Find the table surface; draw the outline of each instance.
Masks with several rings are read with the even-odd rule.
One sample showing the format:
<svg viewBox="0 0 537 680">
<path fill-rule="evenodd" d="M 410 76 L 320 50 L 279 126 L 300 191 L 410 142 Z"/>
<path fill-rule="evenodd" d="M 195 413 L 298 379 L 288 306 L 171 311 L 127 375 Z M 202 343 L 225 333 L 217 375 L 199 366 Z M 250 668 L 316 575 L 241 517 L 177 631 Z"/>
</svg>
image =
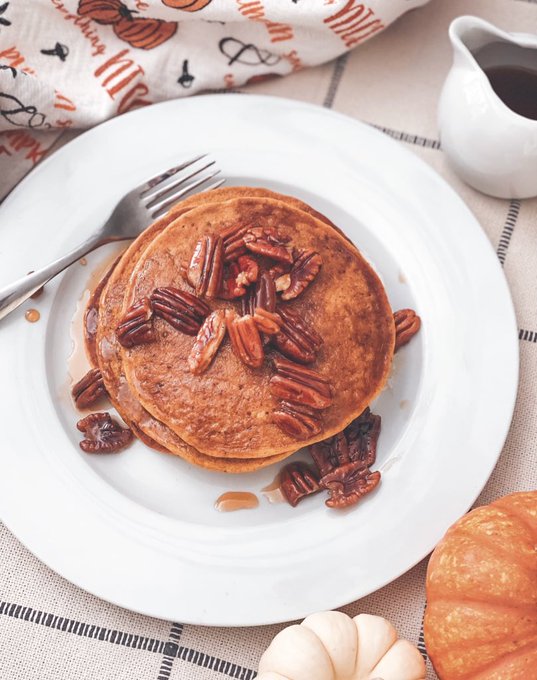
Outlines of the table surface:
<svg viewBox="0 0 537 680">
<path fill-rule="evenodd" d="M 510 492 L 537 488 L 537 467 L 532 459 L 537 450 L 537 226 L 537 200 L 503 200 L 486 197 L 465 186 L 448 167 L 439 142 L 436 121 L 436 103 L 452 57 L 447 35 L 448 24 L 457 15 L 472 14 L 484 17 L 510 31 L 536 31 L 537 7 L 534 0 L 433 0 L 429 5 L 410 13 L 369 43 L 329 64 L 247 88 L 243 91 L 288 97 L 322 105 L 369 123 L 407 146 L 444 177 L 472 209 L 495 248 L 510 285 L 518 318 L 521 361 L 521 379 L 514 419 L 500 461 L 476 504 L 484 504 Z M 0 523 L 0 677 L 12 680 L 51 680 L 76 678 L 80 680 L 157 680 L 237 678 L 245 680 L 253 679 L 260 655 L 281 626 L 236 629 L 206 628 L 153 619 L 115 607 L 73 586 L 39 562 Z M 424 583 L 427 560 L 388 586 L 343 609 L 350 615 L 365 612 L 385 616 L 396 625 L 401 635 L 416 643 L 426 657 L 422 629 L 425 600 Z M 428 660 L 428 680 L 436 677 Z"/>
</svg>

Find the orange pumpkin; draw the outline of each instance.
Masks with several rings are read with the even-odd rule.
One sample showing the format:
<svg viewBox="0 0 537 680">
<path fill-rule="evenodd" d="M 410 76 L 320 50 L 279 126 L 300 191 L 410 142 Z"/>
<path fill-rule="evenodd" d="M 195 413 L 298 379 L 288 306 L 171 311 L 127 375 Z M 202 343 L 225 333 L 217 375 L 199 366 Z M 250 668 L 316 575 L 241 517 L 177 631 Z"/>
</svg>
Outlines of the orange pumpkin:
<svg viewBox="0 0 537 680">
<path fill-rule="evenodd" d="M 162 0 L 166 6 L 190 12 L 198 11 L 209 5 L 212 0 Z"/>
<path fill-rule="evenodd" d="M 100 24 L 113 24 L 121 20 L 122 18 L 130 16 L 130 12 L 126 6 L 119 0 L 80 0 L 78 7 L 78 14 L 81 16 L 87 16 Z"/>
<path fill-rule="evenodd" d="M 129 44 L 133 47 L 146 50 L 152 49 L 163 43 L 172 37 L 175 33 L 177 29 L 177 22 L 166 22 L 158 19 L 148 18 L 123 18 L 114 25 L 113 29 L 117 36 Z"/>
<path fill-rule="evenodd" d="M 440 680 L 531 680 L 537 678 L 537 491 L 512 494 L 471 512 L 451 527 L 432 555 L 427 572 L 427 606 L 424 625 L 425 640 L 428 652 Z"/>
</svg>

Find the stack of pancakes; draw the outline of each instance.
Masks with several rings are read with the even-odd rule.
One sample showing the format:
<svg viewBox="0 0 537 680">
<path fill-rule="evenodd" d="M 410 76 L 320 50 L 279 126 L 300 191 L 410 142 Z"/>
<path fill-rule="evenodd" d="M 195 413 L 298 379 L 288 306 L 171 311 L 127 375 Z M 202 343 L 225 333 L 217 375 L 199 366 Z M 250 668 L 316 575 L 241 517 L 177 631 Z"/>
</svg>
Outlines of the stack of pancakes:
<svg viewBox="0 0 537 680">
<path fill-rule="evenodd" d="M 233 187 L 196 195 L 181 202 L 146 230 L 130 245 L 114 268 L 100 295 L 94 351 L 111 401 L 128 426 L 144 442 L 157 450 L 169 452 L 204 468 L 228 472 L 248 472 L 282 460 L 300 448 L 339 433 L 368 406 L 385 385 L 393 357 L 395 334 L 392 311 L 379 278 L 355 247 L 332 222 L 301 201 L 263 189 Z M 322 256 L 322 268 L 313 283 L 288 304 L 313 326 L 323 340 L 314 368 L 332 383 L 333 404 L 323 412 L 321 432 L 301 442 L 278 427 L 272 416 L 276 404 L 268 383 L 274 372 L 270 358 L 277 352 L 269 348 L 263 366 L 253 369 L 242 363 L 232 350 L 227 336 L 210 366 L 202 375 L 194 375 L 189 369 L 187 360 L 195 339 L 176 330 L 159 317 L 154 319 L 157 341 L 128 348 L 120 346 L 115 331 L 125 311 L 136 301 L 149 296 L 156 287 L 172 287 L 193 292 L 181 273 L 181 266 L 189 261 L 197 242 L 204 236 L 240 226 L 276 227 L 290 236 L 294 247 L 314 250 Z M 210 300 L 210 309 L 233 308 L 240 313 L 240 300 Z"/>
</svg>

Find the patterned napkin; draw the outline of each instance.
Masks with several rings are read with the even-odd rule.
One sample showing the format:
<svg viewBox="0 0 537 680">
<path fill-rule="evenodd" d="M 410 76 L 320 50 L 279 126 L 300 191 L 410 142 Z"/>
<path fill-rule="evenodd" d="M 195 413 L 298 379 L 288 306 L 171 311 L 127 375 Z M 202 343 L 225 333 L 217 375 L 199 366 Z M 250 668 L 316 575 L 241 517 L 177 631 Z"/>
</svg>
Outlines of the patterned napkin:
<svg viewBox="0 0 537 680">
<path fill-rule="evenodd" d="M 205 91 L 231 89 L 271 77 L 284 75 L 331 59 L 373 37 L 409 9 L 425 4 L 428 0 L 369 0 L 365 4 L 355 0 L 0 0 L 0 129 L 8 132 L 0 135 L 0 199 L 40 160 L 62 132 L 70 128 L 87 128 L 114 116 L 144 105 Z"/>
</svg>

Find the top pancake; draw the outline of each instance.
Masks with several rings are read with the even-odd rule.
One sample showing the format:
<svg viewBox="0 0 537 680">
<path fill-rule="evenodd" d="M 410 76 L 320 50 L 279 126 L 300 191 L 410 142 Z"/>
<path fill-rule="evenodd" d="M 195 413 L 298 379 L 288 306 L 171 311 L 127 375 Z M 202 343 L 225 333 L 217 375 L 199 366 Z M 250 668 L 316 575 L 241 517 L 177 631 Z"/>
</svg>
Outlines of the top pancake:
<svg viewBox="0 0 537 680">
<path fill-rule="evenodd" d="M 227 187 L 207 192 L 203 192 L 190 197 L 173 206 L 168 213 L 150 226 L 131 244 L 118 263 L 100 297 L 96 341 L 87 344 L 88 355 L 92 358 L 92 363 L 99 366 L 110 400 L 126 423 L 144 443 L 158 450 L 173 453 L 198 466 L 228 472 L 245 472 L 279 461 L 283 456 L 272 457 L 265 460 L 231 459 L 221 460 L 203 455 L 180 438 L 177 434 L 146 411 L 133 394 L 124 375 L 121 349 L 116 337 L 115 330 L 120 320 L 125 292 L 132 273 L 140 257 L 151 242 L 158 235 L 175 219 L 195 207 L 209 203 L 223 201 L 246 196 L 278 199 L 311 214 L 337 229 L 328 219 L 298 199 L 261 188 L 247 187 Z"/>
<path fill-rule="evenodd" d="M 271 420 L 276 403 L 268 388 L 273 372 L 269 355 L 262 368 L 251 370 L 234 355 L 226 337 L 209 369 L 196 377 L 188 369 L 187 361 L 194 339 L 176 331 L 160 319 L 155 319 L 158 342 L 122 351 L 125 373 L 131 389 L 145 408 L 186 442 L 208 456 L 240 458 L 254 458 L 279 455 L 338 433 L 365 409 L 384 386 L 391 365 L 395 334 L 392 313 L 383 287 L 376 273 L 351 244 L 331 227 L 312 216 L 274 199 L 241 198 L 218 204 L 211 204 L 192 209 L 171 223 L 145 250 L 139 259 L 125 294 L 124 310 L 134 301 L 151 294 L 155 287 L 170 286 L 190 290 L 180 275 L 180 263 L 188 262 L 198 238 L 211 233 L 217 233 L 230 226 L 273 226 L 291 238 L 293 247 L 317 250 L 323 259 L 321 271 L 311 285 L 296 299 L 287 304 L 301 313 L 323 338 L 324 343 L 312 368 L 330 380 L 334 393 L 333 405 L 323 412 L 323 429 L 313 438 L 300 442 L 280 430 Z M 238 307 L 236 302 L 215 300 L 210 302 L 211 309 Z"/>
</svg>

